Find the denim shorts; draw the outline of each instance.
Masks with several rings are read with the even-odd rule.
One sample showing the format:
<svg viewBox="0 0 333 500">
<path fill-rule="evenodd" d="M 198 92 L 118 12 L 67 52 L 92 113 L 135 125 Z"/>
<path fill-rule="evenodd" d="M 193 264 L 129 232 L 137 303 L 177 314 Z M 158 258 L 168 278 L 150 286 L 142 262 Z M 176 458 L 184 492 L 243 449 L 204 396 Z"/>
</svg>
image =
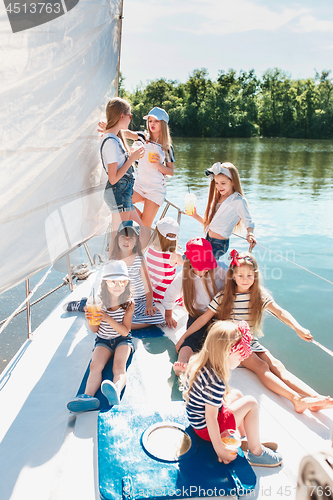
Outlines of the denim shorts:
<svg viewBox="0 0 333 500">
<path fill-rule="evenodd" d="M 217 260 L 226 253 L 229 247 L 229 239 L 219 239 L 210 237 L 208 233 L 207 232 L 206 239 L 206 240 L 210 242 L 212 247 L 213 254 L 216 260 Z"/>
<path fill-rule="evenodd" d="M 121 345 L 129 345 L 131 348 L 131 352 L 134 352 L 134 345 L 133 343 L 131 334 L 129 334 L 129 335 L 125 337 L 120 335 L 114 338 L 109 340 L 101 338 L 97 336 L 95 342 L 95 344 L 94 349 L 98 346 L 102 346 L 106 348 L 112 353 L 114 353 L 117 347 Z"/>
<path fill-rule="evenodd" d="M 115 184 L 112 186 L 108 180 L 104 192 L 104 199 L 110 209 L 111 213 L 115 213 L 131 211 L 135 209 L 132 200 L 133 191 L 134 179 L 132 172 L 128 172 Z"/>
</svg>

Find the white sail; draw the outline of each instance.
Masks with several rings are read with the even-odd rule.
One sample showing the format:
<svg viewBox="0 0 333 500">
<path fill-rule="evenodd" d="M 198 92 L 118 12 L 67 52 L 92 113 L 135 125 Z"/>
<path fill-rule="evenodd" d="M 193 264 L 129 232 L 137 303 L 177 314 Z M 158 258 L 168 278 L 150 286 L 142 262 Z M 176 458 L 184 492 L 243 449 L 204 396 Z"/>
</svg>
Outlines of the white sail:
<svg viewBox="0 0 333 500">
<path fill-rule="evenodd" d="M 64 14 L 52 20 L 28 29 L 23 26 L 22 31 L 14 32 L 13 20 L 6 11 L 4 3 L 0 3 L 0 94 L 1 98 L 0 117 L 1 136 L 0 155 L 1 162 L 0 193 L 0 292 L 13 286 L 46 266 L 84 241 L 104 230 L 110 215 L 102 196 L 107 177 L 102 170 L 99 155 L 100 140 L 96 128 L 107 101 L 116 93 L 121 25 L 121 0 L 82 0 L 73 3 Z M 18 8 L 33 4 L 20 2 Z"/>
</svg>

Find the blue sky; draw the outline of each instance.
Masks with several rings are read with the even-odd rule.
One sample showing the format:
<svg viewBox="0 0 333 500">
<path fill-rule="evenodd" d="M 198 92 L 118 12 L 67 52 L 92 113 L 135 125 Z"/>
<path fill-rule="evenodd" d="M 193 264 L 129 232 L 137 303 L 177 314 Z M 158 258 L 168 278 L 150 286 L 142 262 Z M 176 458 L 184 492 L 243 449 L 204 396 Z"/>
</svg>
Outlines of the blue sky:
<svg viewBox="0 0 333 500">
<path fill-rule="evenodd" d="M 248 71 L 253 68 L 258 77 L 269 68 L 277 67 L 285 71 L 294 78 L 314 77 L 316 71 L 333 69 L 333 0 L 304 0 L 297 2 L 285 0 L 124 0 L 124 11 L 121 68 L 127 90 L 133 90 L 141 81 L 144 85 L 149 81 L 160 77 L 185 82 L 194 68 L 207 68 L 211 78 L 216 79 L 219 70 L 227 70 L 231 68 Z"/>
</svg>

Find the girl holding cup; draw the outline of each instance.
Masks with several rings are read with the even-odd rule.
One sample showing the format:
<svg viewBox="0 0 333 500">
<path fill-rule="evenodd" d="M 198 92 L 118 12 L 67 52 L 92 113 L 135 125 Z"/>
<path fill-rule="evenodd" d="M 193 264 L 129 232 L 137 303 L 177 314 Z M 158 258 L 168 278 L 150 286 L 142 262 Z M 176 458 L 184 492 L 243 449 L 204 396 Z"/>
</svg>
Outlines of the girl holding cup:
<svg viewBox="0 0 333 500">
<path fill-rule="evenodd" d="M 126 383 L 126 364 L 129 357 L 134 348 L 130 331 L 134 307 L 130 286 L 130 279 L 126 264 L 121 261 L 110 261 L 105 267 L 101 287 L 101 299 L 103 304 L 99 319 L 99 324 L 96 324 L 96 313 L 93 321 L 93 315 L 85 306 L 85 314 L 90 330 L 97 334 L 95 345 L 90 366 L 90 370 L 84 394 L 80 394 L 67 404 L 67 408 L 73 412 L 80 412 L 98 409 L 100 405 L 100 400 L 94 396 L 100 386 L 103 394 L 107 397 L 110 405 L 119 404 L 120 400 L 120 394 Z M 108 380 L 102 381 L 102 371 L 113 354 L 114 358 L 113 363 L 113 381 Z"/>
<path fill-rule="evenodd" d="M 190 359 L 184 377 L 184 389 L 183 396 L 185 401 L 187 417 L 196 434 L 205 440 L 211 441 L 219 461 L 227 464 L 238 456 L 226 446 L 221 438 L 221 433 L 227 429 L 239 429 L 241 435 L 245 434 L 248 442 L 248 460 L 251 465 L 273 467 L 278 466 L 282 461 L 281 454 L 261 444 L 259 436 L 259 414 L 257 401 L 251 396 L 244 396 L 238 391 L 228 389 L 229 371 L 235 369 L 241 361 L 247 358 L 251 353 L 250 343 L 252 338 L 248 324 L 244 321 L 237 323 L 229 321 L 217 321 L 211 326 L 202 349 Z"/>
<path fill-rule="evenodd" d="M 129 151 L 123 131 L 123 129 L 127 129 L 132 117 L 130 104 L 126 100 L 116 97 L 110 100 L 106 108 L 106 114 L 107 122 L 104 126 L 105 131 L 100 150 L 103 167 L 109 177 L 105 188 L 104 199 L 111 211 L 113 228 L 117 229 L 122 220 L 137 219 L 139 222 L 132 200 L 134 180 L 134 170 L 132 165 L 144 152 L 143 146 L 139 147 L 134 147 Z"/>
<path fill-rule="evenodd" d="M 136 132 L 126 129 L 122 130 L 124 137 L 131 140 L 136 141 L 135 150 L 139 145 L 138 169 L 133 190 L 132 203 L 138 203 L 143 202 L 144 207 L 142 212 L 136 209 L 140 216 L 142 225 L 150 228 L 158 210 L 165 198 L 166 192 L 166 175 L 173 176 L 174 170 L 174 153 L 168 124 L 169 120 L 169 116 L 165 110 L 155 106 L 147 115 L 143 117 L 147 122 L 147 134 L 140 132 Z M 100 121 L 99 126 L 99 132 L 108 132 L 106 124 Z M 144 154 L 140 147 L 144 146 Z"/>
</svg>

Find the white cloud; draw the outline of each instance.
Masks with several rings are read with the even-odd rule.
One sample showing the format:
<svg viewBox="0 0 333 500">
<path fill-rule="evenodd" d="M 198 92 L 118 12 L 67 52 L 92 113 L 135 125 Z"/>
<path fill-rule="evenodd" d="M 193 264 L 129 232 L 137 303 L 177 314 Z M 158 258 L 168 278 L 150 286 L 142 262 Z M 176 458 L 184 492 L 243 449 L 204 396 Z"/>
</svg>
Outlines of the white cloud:
<svg viewBox="0 0 333 500">
<path fill-rule="evenodd" d="M 273 7 L 261 4 L 252 0 L 127 0 L 124 4 L 125 21 L 124 28 L 132 33 L 141 34 L 145 32 L 163 35 L 171 30 L 200 35 L 225 35 L 245 32 L 254 30 L 273 31 L 286 27 L 294 32 L 333 31 L 333 21 L 320 20 L 312 15 L 313 9 L 305 8 L 300 4 L 296 4 L 291 8 L 280 3 L 272 3 Z M 165 33 L 161 27 L 165 25 Z"/>
<path fill-rule="evenodd" d="M 325 20 L 319 20 L 309 14 L 307 15 L 301 16 L 298 23 L 294 27 L 294 31 L 299 32 L 312 32 L 316 31 L 323 32 L 333 32 L 333 21 Z"/>
</svg>

